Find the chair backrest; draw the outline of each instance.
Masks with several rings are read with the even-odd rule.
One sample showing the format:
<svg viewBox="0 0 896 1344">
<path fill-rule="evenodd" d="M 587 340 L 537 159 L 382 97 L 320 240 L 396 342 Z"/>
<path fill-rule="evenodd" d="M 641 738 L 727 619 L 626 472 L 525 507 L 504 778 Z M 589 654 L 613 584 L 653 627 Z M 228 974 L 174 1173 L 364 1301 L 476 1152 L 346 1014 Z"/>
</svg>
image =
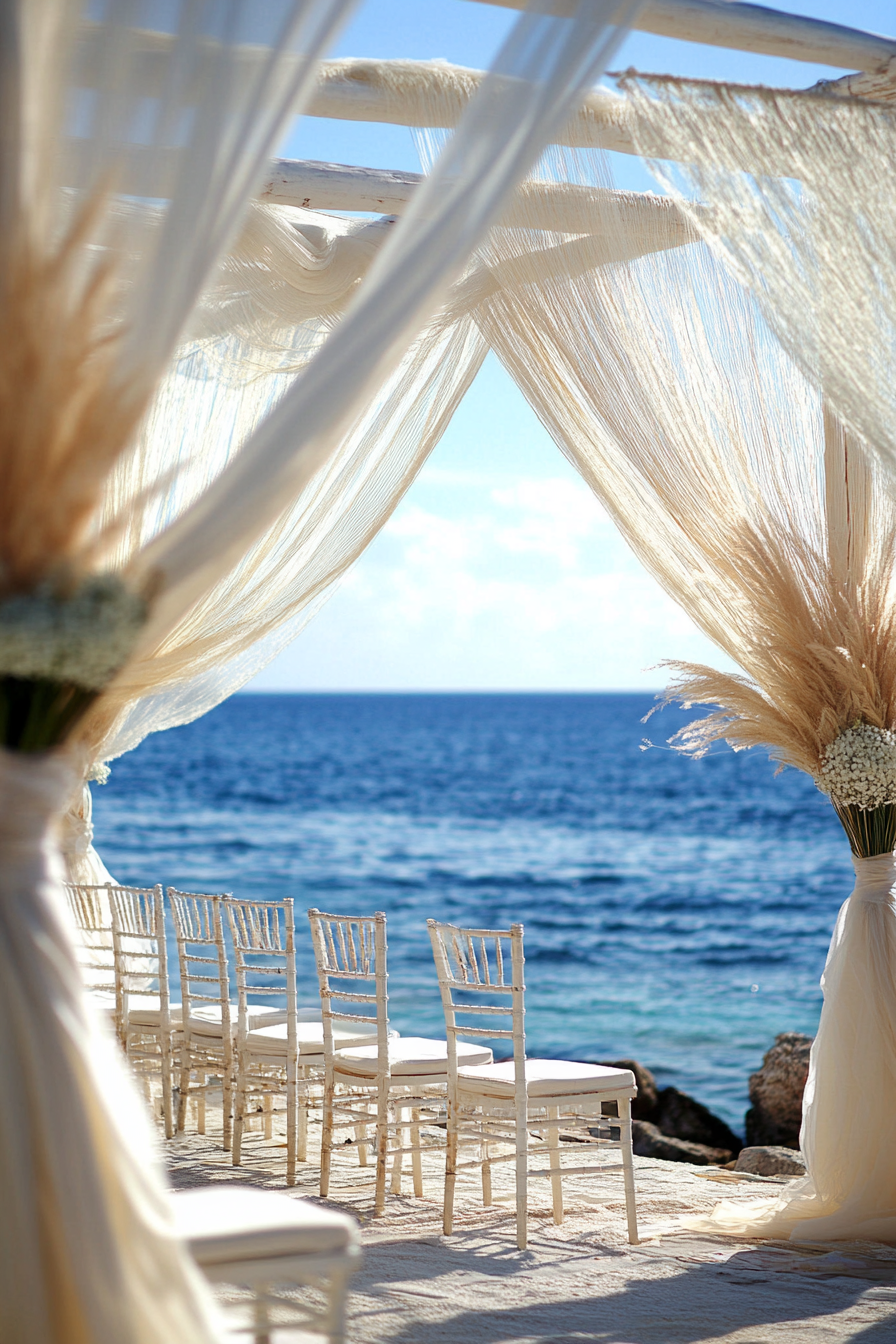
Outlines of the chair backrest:
<svg viewBox="0 0 896 1344">
<path fill-rule="evenodd" d="M 389 1021 L 388 1017 L 386 915 L 380 911 L 370 916 L 344 916 L 326 913 L 312 907 L 308 912 L 320 991 L 325 1061 L 333 1061 L 333 1024 L 360 1022 L 369 1025 L 375 1020 L 379 1070 L 389 1073 Z M 355 1005 L 355 1008 L 335 1008 L 334 1004 Z M 340 986 L 334 989 L 333 980 Z"/>
<path fill-rule="evenodd" d="M 448 1045 L 449 1081 L 457 1077 L 457 1038 L 504 1039 L 512 1041 L 516 1080 L 525 1087 L 525 1029 L 523 925 L 515 924 L 506 930 L 463 928 L 429 919 L 427 924 L 432 944 L 445 1018 Z M 506 1025 L 492 1027 L 458 1022 L 458 1016 L 506 1020 Z"/>
<path fill-rule="evenodd" d="M 286 997 L 287 1039 L 290 1057 L 294 1057 L 296 1047 L 297 997 L 294 927 L 294 906 L 291 897 L 279 902 L 264 902 L 226 897 L 221 901 L 227 913 L 233 943 L 238 1001 L 238 1041 L 243 1042 L 249 1029 L 249 997 Z"/>
<path fill-rule="evenodd" d="M 223 929 L 222 896 L 183 892 L 169 886 L 167 890 L 178 951 L 183 1025 L 187 1033 L 194 1008 L 220 1008 L 223 1040 L 229 1041 L 231 1024 L 229 970 Z"/>
<path fill-rule="evenodd" d="M 126 1026 L 130 1009 L 148 999 L 154 1009 L 158 1000 L 160 1027 L 167 1031 L 170 1026 L 170 1003 L 163 891 L 160 884 L 152 888 L 108 886 L 112 914 L 113 946 L 122 1025 Z"/>
<path fill-rule="evenodd" d="M 76 956 L 86 988 L 92 992 L 115 994 L 116 990 L 111 908 L 107 886 L 66 883 L 64 887 L 68 905 L 77 933 Z"/>
</svg>

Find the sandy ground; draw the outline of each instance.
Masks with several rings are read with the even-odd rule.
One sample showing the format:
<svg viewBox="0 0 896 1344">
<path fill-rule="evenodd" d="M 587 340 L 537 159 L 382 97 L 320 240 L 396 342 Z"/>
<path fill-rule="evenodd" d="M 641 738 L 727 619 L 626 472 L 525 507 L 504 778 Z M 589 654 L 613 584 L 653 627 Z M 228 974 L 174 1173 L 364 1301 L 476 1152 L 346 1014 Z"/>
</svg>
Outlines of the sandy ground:
<svg viewBox="0 0 896 1344">
<path fill-rule="evenodd" d="M 351 1344 L 570 1344 L 598 1340 L 605 1344 L 727 1344 L 896 1344 L 896 1248 L 860 1243 L 806 1247 L 705 1236 L 676 1229 L 675 1220 L 685 1213 L 708 1209 L 721 1197 L 743 1200 L 774 1192 L 774 1184 L 706 1180 L 707 1168 L 635 1158 L 642 1244 L 631 1248 L 626 1239 L 620 1173 L 565 1179 L 566 1220 L 560 1227 L 552 1223 L 547 1180 L 530 1183 L 530 1246 L 522 1253 L 515 1246 L 511 1164 L 495 1169 L 495 1205 L 484 1210 L 475 1174 L 459 1183 L 455 1232 L 449 1239 L 441 1234 L 441 1163 L 439 1155 L 425 1156 L 424 1198 L 414 1199 L 406 1176 L 402 1195 L 390 1195 L 384 1217 L 372 1216 L 373 1167 L 362 1168 L 353 1152 L 336 1163 L 329 1204 L 355 1214 L 362 1226 L 365 1260 L 351 1287 L 349 1336 Z M 227 1181 L 285 1190 L 285 1156 L 280 1117 L 275 1115 L 272 1138 L 265 1140 L 260 1124 L 245 1140 L 243 1166 L 235 1169 L 220 1148 L 220 1113 L 210 1109 L 206 1136 L 192 1131 L 164 1145 L 172 1185 L 181 1189 Z M 312 1161 L 300 1167 L 294 1195 L 317 1199 L 317 1166 Z M 275 1344 L 307 1337 L 285 1331 L 275 1334 Z M 229 1294 L 231 1317 L 237 1323 L 238 1295 Z"/>
</svg>

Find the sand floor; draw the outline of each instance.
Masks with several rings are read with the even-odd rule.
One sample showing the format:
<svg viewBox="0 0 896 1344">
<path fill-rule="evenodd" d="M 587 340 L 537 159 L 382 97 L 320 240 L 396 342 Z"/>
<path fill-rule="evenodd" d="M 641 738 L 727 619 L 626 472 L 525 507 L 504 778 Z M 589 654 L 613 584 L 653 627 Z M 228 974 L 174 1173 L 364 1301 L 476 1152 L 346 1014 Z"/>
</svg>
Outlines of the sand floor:
<svg viewBox="0 0 896 1344">
<path fill-rule="evenodd" d="M 351 1287 L 349 1336 L 351 1344 L 568 1344 L 578 1341 L 629 1344 L 896 1344 L 896 1248 L 860 1243 L 795 1248 L 791 1244 L 746 1242 L 676 1230 L 673 1221 L 684 1213 L 708 1209 L 721 1197 L 743 1200 L 772 1193 L 777 1186 L 756 1182 L 706 1180 L 707 1168 L 635 1158 L 642 1244 L 631 1248 L 626 1239 L 620 1173 L 565 1179 L 566 1220 L 560 1227 L 552 1224 L 548 1181 L 530 1183 L 530 1245 L 524 1253 L 515 1248 L 511 1164 L 495 1168 L 495 1205 L 484 1210 L 475 1174 L 459 1183 L 455 1232 L 449 1239 L 441 1234 L 441 1163 L 438 1154 L 424 1158 L 424 1198 L 414 1199 L 406 1176 L 402 1195 L 390 1195 L 384 1217 L 372 1217 L 373 1167 L 360 1168 L 353 1152 L 336 1163 L 329 1204 L 355 1214 L 362 1226 L 364 1262 Z M 210 1108 L 206 1136 L 191 1131 L 163 1145 L 171 1180 L 176 1189 L 228 1181 L 285 1190 L 285 1156 L 281 1117 L 275 1115 L 272 1138 L 265 1140 L 260 1124 L 245 1138 L 243 1166 L 235 1169 L 220 1148 L 220 1112 Z M 312 1161 L 300 1167 L 294 1195 L 317 1199 L 317 1167 Z M 306 1337 L 286 1330 L 275 1335 L 276 1344 L 288 1344 Z M 233 1324 L 238 1323 L 238 1295 L 229 1294 Z M 312 1154 L 318 1126 L 312 1125 Z"/>
</svg>

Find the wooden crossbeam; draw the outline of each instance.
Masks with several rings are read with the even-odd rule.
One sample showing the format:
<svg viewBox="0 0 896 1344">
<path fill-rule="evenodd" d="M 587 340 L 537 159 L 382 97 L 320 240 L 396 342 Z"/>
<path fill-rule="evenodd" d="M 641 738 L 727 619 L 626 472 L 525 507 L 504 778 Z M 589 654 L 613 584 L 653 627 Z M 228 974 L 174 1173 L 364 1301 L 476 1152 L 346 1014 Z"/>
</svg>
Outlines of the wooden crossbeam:
<svg viewBox="0 0 896 1344">
<path fill-rule="evenodd" d="M 757 5 L 720 0 L 646 0 L 632 20 L 632 28 L 680 40 L 781 57 L 840 68 L 873 71 L 883 68 L 896 53 L 896 38 L 866 32 L 838 24 L 783 12 Z M 549 14 L 570 15 L 575 12 L 578 0 L 528 0 L 528 6 Z M 526 9 L 527 0 L 475 0 L 514 9 Z"/>
</svg>

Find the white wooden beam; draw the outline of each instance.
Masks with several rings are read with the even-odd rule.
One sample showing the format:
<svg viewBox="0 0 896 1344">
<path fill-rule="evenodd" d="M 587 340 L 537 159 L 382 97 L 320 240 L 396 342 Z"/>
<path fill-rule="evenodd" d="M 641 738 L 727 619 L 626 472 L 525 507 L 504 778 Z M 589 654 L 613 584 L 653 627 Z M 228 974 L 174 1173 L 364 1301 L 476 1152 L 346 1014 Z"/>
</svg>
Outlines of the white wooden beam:
<svg viewBox="0 0 896 1344">
<path fill-rule="evenodd" d="M 311 116 L 430 128 L 453 128 L 485 78 L 485 72 L 440 61 L 374 60 L 363 58 L 347 58 L 321 63 L 316 91 L 307 112 Z M 556 143 L 577 147 L 596 147 L 632 154 L 637 153 L 629 127 L 630 111 L 625 99 L 609 90 L 597 89 L 587 95 L 580 107 L 555 138 Z"/>
<path fill-rule="evenodd" d="M 271 165 L 270 174 L 257 196 L 262 202 L 318 210 L 331 210 L 396 215 L 403 213 L 415 189 L 423 180 L 423 174 L 386 170 L 379 170 L 313 161 L 275 160 Z"/>
<path fill-rule="evenodd" d="M 567 184 L 532 181 L 522 184 L 500 219 L 503 225 L 571 234 L 587 234 L 614 237 L 619 231 L 634 231 L 640 238 L 652 232 L 666 246 L 677 246 L 694 239 L 694 233 L 671 198 L 647 193 L 625 192 Z M 377 170 L 311 161 L 277 160 L 259 195 L 260 201 L 320 211 L 333 210 L 398 215 L 405 210 L 423 179 L 423 174 Z"/>
<path fill-rule="evenodd" d="M 838 24 L 783 12 L 757 5 L 726 0 L 645 0 L 632 22 L 633 28 L 681 40 L 863 71 L 879 71 L 896 53 L 896 38 L 866 32 Z M 579 0 L 529 0 L 529 7 L 558 15 L 573 14 Z M 475 0 L 514 9 L 526 9 L 528 0 Z"/>
<path fill-rule="evenodd" d="M 824 80 L 813 86 L 810 92 L 830 96 L 845 97 L 882 102 L 896 102 L 896 57 L 885 67 L 878 72 L 850 74 L 835 80 Z"/>
</svg>

